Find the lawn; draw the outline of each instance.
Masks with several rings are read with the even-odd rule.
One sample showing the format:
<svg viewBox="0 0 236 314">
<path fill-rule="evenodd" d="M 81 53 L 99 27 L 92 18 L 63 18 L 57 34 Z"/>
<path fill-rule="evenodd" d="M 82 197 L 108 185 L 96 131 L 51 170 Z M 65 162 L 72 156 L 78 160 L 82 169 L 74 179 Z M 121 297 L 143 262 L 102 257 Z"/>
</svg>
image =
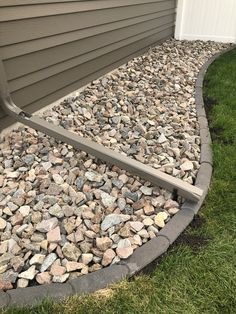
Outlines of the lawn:
<svg viewBox="0 0 236 314">
<path fill-rule="evenodd" d="M 62 305 L 47 301 L 36 307 L 24 309 L 8 309 L 1 313 L 41 313 L 61 313 L 65 314 L 82 313 L 110 313 L 156 313 L 165 314 L 184 313 L 188 314 L 203 313 L 211 314 L 218 313 L 227 314 L 236 312 L 236 179 L 236 48 L 218 59 L 211 65 L 206 76 L 206 83 L 204 89 L 204 93 L 207 98 L 208 113 L 213 141 L 214 163 L 214 172 L 211 187 L 206 201 L 200 212 L 200 215 L 193 224 L 178 241 L 159 262 L 159 264 L 151 274 L 139 276 L 132 280 L 122 282 L 109 289 L 87 296 L 69 297 Z"/>
</svg>

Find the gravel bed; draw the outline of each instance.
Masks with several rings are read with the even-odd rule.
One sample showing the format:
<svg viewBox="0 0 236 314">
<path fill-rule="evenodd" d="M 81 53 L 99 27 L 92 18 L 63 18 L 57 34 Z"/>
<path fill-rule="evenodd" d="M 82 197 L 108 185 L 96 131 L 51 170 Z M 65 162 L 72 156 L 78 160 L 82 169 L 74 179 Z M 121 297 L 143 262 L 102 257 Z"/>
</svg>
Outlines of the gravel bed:
<svg viewBox="0 0 236 314">
<path fill-rule="evenodd" d="M 70 146 L 57 142 L 41 133 L 26 127 L 21 127 L 5 136 L 0 146 L 0 288 L 6 290 L 19 287 L 23 288 L 34 284 L 61 283 L 118 262 L 129 257 L 134 250 L 155 236 L 180 208 L 182 200 L 169 192 L 142 180 L 115 166 L 110 166 L 83 152 L 77 151 Z M 197 73 L 203 63 L 212 55 L 227 46 L 223 44 L 169 40 L 91 84 L 77 96 L 68 98 L 61 106 L 46 111 L 42 114 L 46 119 L 67 129 L 94 140 L 104 145 L 193 184 L 199 167 L 200 151 L 200 140 L 194 100 L 194 85 Z"/>
<path fill-rule="evenodd" d="M 60 106 L 53 111 L 45 112 L 44 117 L 48 120 L 80 135 L 91 139 L 123 154 L 143 162 L 192 184 L 199 168 L 200 150 L 200 140 L 194 98 L 194 85 L 196 76 L 201 66 L 210 56 L 228 45 L 209 42 L 205 43 L 200 41 L 193 42 L 169 40 L 164 43 L 152 49 L 148 53 L 132 60 L 117 70 L 99 80 L 95 81 L 90 85 L 76 98 L 69 98 Z"/>
</svg>

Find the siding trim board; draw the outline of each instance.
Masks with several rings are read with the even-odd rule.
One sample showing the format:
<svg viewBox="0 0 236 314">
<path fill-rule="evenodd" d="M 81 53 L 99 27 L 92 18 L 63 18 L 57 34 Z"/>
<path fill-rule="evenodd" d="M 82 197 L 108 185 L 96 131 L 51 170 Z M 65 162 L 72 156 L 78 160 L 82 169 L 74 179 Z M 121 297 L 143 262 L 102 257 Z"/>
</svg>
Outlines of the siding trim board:
<svg viewBox="0 0 236 314">
<path fill-rule="evenodd" d="M 125 20 L 117 21 L 105 24 L 77 30 L 60 34 L 45 37 L 23 42 L 10 45 L 6 45 L 1 48 L 2 56 L 4 60 L 12 59 L 19 56 L 36 52 L 47 49 L 54 48 L 58 46 L 73 43 L 80 40 L 85 39 L 103 34 L 108 32 L 115 31 L 123 30 L 125 28 L 140 24 L 141 23 L 148 22 L 155 19 L 160 19 L 169 16 L 175 15 L 174 9 L 171 9 L 162 11 L 130 18 Z"/>
<path fill-rule="evenodd" d="M 92 0 L 86 1 L 72 0 L 56 1 L 36 0 L 33 4 L 28 0 L 0 0 L 0 18 L 4 12 L 9 14 L 4 16 L 4 21 L 0 22 L 0 53 L 7 74 L 7 78 L 13 99 L 17 105 L 27 111 L 33 112 L 77 89 L 127 61 L 132 57 L 144 51 L 149 47 L 165 39 L 173 36 L 174 31 L 176 0 L 170 0 Z M 0 109 L 0 130 L 12 123 L 11 119 Z M 40 17 L 35 17 L 34 12 L 39 7 L 41 11 L 49 7 L 54 9 L 55 15 L 49 15 L 49 12 Z M 22 19 L 24 10 L 26 15 L 31 11 L 32 15 Z M 78 12 L 68 13 L 72 8 Z"/>
<path fill-rule="evenodd" d="M 89 12 L 84 12 L 48 17 L 35 18 L 23 20 L 6 22 L 1 23 L 0 30 L 0 37 L 2 42 L 7 45 L 50 36 L 54 35 L 91 27 L 123 20 L 146 14 L 150 14 L 154 12 L 163 11 L 169 9 L 174 9 L 174 0 L 168 0 L 161 2 L 156 2 L 148 4 L 142 4 L 135 6 L 111 8 L 103 10 L 97 10 Z"/>
<path fill-rule="evenodd" d="M 31 1 L 33 0 L 7 0 L 9 1 L 4 0 L 0 0 L 0 7 L 6 7 L 17 6 L 30 5 L 47 4 L 52 4 L 63 3 L 65 4 L 69 2 L 83 2 L 87 0 L 37 0 L 33 2 Z M 89 0 L 87 1 L 91 1 L 93 0 Z M 96 0 L 94 1 L 98 1 L 100 0 Z M 110 0 L 106 0 L 108 1 Z M 153 1 L 155 0 L 151 0 Z"/>
<path fill-rule="evenodd" d="M 130 51 L 137 51 L 145 47 L 150 46 L 156 42 L 164 37 L 170 36 L 173 32 L 174 28 L 168 29 L 160 33 L 155 33 L 145 38 L 115 50 L 92 59 L 91 61 L 82 63 L 82 64 L 45 79 L 21 89 L 16 91 L 12 93 L 13 99 L 18 99 L 18 103 L 20 107 L 25 106 L 33 102 L 33 99 L 37 97 L 39 99 L 41 95 L 44 97 L 57 90 L 73 83 L 79 79 L 77 78 L 82 78 L 88 74 L 93 73 L 93 71 L 98 65 L 103 67 L 107 66 L 111 64 L 117 60 L 124 58 Z"/>
<path fill-rule="evenodd" d="M 0 22 L 7 21 L 15 20 L 19 20 L 50 16 L 62 15 L 67 14 L 71 14 L 77 12 L 83 12 L 113 8 L 133 6 L 134 5 L 139 5 L 158 2 L 164 2 L 165 0 L 111 0 L 99 0 L 97 1 L 80 1 L 63 3 L 49 4 L 51 3 L 40 4 L 34 3 L 34 5 L 31 4 L 22 6 L 18 6 L 2 7 L 0 14 Z"/>
<path fill-rule="evenodd" d="M 69 45 L 65 45 L 38 52 L 33 54 L 10 60 L 5 62 L 6 71 L 12 90 L 20 89 L 14 86 L 14 84 L 18 85 L 28 77 L 31 82 L 32 78 L 32 75 L 41 76 L 42 73 L 45 73 L 45 78 L 53 74 L 49 73 L 58 67 L 58 71 L 62 71 L 69 67 L 73 67 L 73 65 L 80 64 L 85 54 L 89 59 L 89 56 L 98 53 L 103 49 L 107 49 L 108 45 L 112 50 L 114 45 L 120 43 L 120 44 L 130 42 L 139 36 L 148 36 L 149 32 L 157 31 L 158 32 L 164 29 L 171 27 L 175 16 L 166 16 L 163 20 L 159 19 L 152 20 L 141 24 L 142 25 L 136 25 L 129 29 L 125 28 L 122 32 L 118 30 L 101 34 L 96 36 L 75 42 Z M 21 67 L 17 68 L 17 64 L 21 64 Z M 37 80 L 40 80 L 39 76 Z"/>
<path fill-rule="evenodd" d="M 153 34 L 157 34 L 161 32 L 166 30 L 170 30 L 171 22 L 161 27 L 155 28 L 148 31 L 128 38 L 100 48 L 94 50 L 88 53 L 82 55 L 49 67 L 39 71 L 26 75 L 15 80 L 9 81 L 10 92 L 14 92 L 27 86 L 27 87 L 38 82 L 45 80 L 65 71 L 70 70 L 78 66 L 103 55 L 133 43 L 138 42 L 142 39 L 150 36 Z"/>
<path fill-rule="evenodd" d="M 110 30 L 117 30 L 128 26 L 137 24 L 145 21 L 154 19 L 159 17 L 163 17 L 168 15 L 175 14 L 174 8 L 172 9 L 155 12 L 154 13 L 141 15 L 136 17 L 119 21 L 112 22 L 107 24 L 100 25 L 93 27 L 82 29 L 60 34 L 37 39 L 19 43 L 15 43 L 14 45 L 6 45 L 1 47 L 2 60 L 7 60 L 12 58 L 42 50 L 61 45 L 83 39 L 89 37 L 95 36 L 106 32 Z"/>
</svg>

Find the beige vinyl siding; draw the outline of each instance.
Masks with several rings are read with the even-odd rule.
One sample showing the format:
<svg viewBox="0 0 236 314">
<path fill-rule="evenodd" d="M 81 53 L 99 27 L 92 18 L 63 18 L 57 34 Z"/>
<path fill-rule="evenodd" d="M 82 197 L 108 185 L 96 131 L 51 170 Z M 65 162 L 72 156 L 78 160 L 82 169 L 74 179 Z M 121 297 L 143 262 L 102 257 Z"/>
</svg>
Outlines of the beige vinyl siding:
<svg viewBox="0 0 236 314">
<path fill-rule="evenodd" d="M 95 79 L 125 62 L 135 55 L 142 52 L 150 46 L 172 36 L 174 31 L 176 0 L 92 0 L 88 1 L 58 0 L 36 0 L 33 5 L 30 0 L 0 0 L 0 54 L 3 60 L 11 93 L 13 98 L 17 105 L 30 112 L 37 110 Z M 11 121 L 0 110 L 0 128 L 7 126 Z"/>
</svg>

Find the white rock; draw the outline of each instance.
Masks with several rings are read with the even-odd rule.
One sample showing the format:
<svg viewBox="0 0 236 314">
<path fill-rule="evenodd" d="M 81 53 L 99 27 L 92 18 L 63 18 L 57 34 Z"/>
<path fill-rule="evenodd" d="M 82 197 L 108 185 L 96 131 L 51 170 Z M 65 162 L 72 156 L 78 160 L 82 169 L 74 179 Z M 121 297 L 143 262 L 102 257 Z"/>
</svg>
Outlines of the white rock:
<svg viewBox="0 0 236 314">
<path fill-rule="evenodd" d="M 124 184 L 128 182 L 129 179 L 127 175 L 123 174 L 119 176 L 119 180 L 121 180 Z"/>
<path fill-rule="evenodd" d="M 36 264 L 40 265 L 42 264 L 46 256 L 42 254 L 35 254 L 30 260 L 29 262 L 31 266 L 32 265 Z"/>
<path fill-rule="evenodd" d="M 66 281 L 69 277 L 69 274 L 66 273 L 66 274 L 58 276 L 53 276 L 52 282 L 53 281 L 55 283 L 62 283 Z"/>
<path fill-rule="evenodd" d="M 175 215 L 180 209 L 175 207 L 171 207 L 173 208 L 168 209 L 168 213 L 171 215 Z"/>
<path fill-rule="evenodd" d="M 135 232 L 137 232 L 141 230 L 144 226 L 144 224 L 142 222 L 138 221 L 131 221 L 130 224 L 131 229 Z"/>
<path fill-rule="evenodd" d="M 168 214 L 165 212 L 160 212 L 155 216 L 154 221 L 155 223 L 158 227 L 163 228 L 165 225 L 165 221 L 168 217 Z"/>
<path fill-rule="evenodd" d="M 75 262 L 71 261 L 68 261 L 65 266 L 66 267 L 66 271 L 69 272 L 70 272 L 82 269 L 85 265 L 82 263 Z"/>
<path fill-rule="evenodd" d="M 137 245 L 141 246 L 142 244 L 142 240 L 140 236 L 141 235 L 135 234 L 133 238 L 133 242 L 136 246 Z"/>
<path fill-rule="evenodd" d="M 3 218 L 0 217 L 0 231 L 3 231 L 6 227 L 7 223 L 6 222 Z"/>
<path fill-rule="evenodd" d="M 64 183 L 64 179 L 58 174 L 53 174 L 52 176 L 55 183 L 59 185 L 63 184 Z"/>
<path fill-rule="evenodd" d="M 43 168 L 47 171 L 48 170 L 52 167 L 52 163 L 50 162 L 43 162 L 42 164 Z"/>
<path fill-rule="evenodd" d="M 129 220 L 130 216 L 129 215 L 117 214 L 110 214 L 106 216 L 102 222 L 101 226 L 101 230 L 105 231 L 113 226 L 114 226 L 121 223 L 121 222 L 125 222 L 125 221 Z"/>
<path fill-rule="evenodd" d="M 57 258 L 57 255 L 54 253 L 49 253 L 51 254 L 47 255 L 42 264 L 40 268 L 40 272 L 45 272 L 54 262 Z"/>
<path fill-rule="evenodd" d="M 113 242 L 112 241 L 109 237 L 104 237 L 102 238 L 96 238 L 96 245 L 98 249 L 102 251 L 106 251 L 107 249 L 111 247 Z"/>
<path fill-rule="evenodd" d="M 117 247 L 116 252 L 119 258 L 124 259 L 126 259 L 133 254 L 133 248 L 131 247 L 127 247 L 123 248 L 118 248 Z"/>
<path fill-rule="evenodd" d="M 54 229 L 50 230 L 47 234 L 47 241 L 50 243 L 55 243 L 60 242 L 62 238 L 61 239 L 60 227 L 58 226 Z"/>
<path fill-rule="evenodd" d="M 54 216 L 58 218 L 62 218 L 64 216 L 64 212 L 60 206 L 57 203 L 55 204 L 51 207 L 50 206 L 49 211 L 50 215 Z"/>
<path fill-rule="evenodd" d="M 193 170 L 193 163 L 190 161 L 185 161 L 184 163 L 180 165 L 181 170 L 186 171 Z"/>
<path fill-rule="evenodd" d="M 62 248 L 62 252 L 67 259 L 71 261 L 76 261 L 74 262 L 78 261 L 79 257 L 81 256 L 81 252 L 79 248 L 74 245 L 75 244 L 69 243 L 67 241 L 67 244 L 66 242 Z"/>
<path fill-rule="evenodd" d="M 41 232 L 46 233 L 51 230 L 55 228 L 58 224 L 58 219 L 55 217 L 45 220 L 42 221 L 36 225 L 36 230 L 40 231 Z"/>
<path fill-rule="evenodd" d="M 148 216 L 154 214 L 155 210 L 153 206 L 149 204 L 146 204 L 143 209 L 146 216 L 147 214 Z"/>
<path fill-rule="evenodd" d="M 99 173 L 92 171 L 88 171 L 85 173 L 85 177 L 90 181 L 94 182 L 98 182 L 98 183 L 102 182 L 102 175 L 99 174 Z"/>
<path fill-rule="evenodd" d="M 29 280 L 23 278 L 19 278 L 21 279 L 18 279 L 17 284 L 17 288 L 26 288 L 28 286 L 29 282 Z"/>
<path fill-rule="evenodd" d="M 92 261 L 93 257 L 93 254 L 89 253 L 86 253 L 82 254 L 81 260 L 83 264 L 87 265 L 88 264 Z"/>
<path fill-rule="evenodd" d="M 102 192 L 101 195 L 101 200 L 103 205 L 108 208 L 108 207 L 113 208 L 115 205 L 116 197 L 114 197 L 105 192 Z"/>
<path fill-rule="evenodd" d="M 115 252 L 111 249 L 109 249 L 105 251 L 103 255 L 102 264 L 104 266 L 106 266 L 112 263 L 112 261 L 115 257 L 116 256 Z"/>
<path fill-rule="evenodd" d="M 36 280 L 39 284 L 43 285 L 44 284 L 50 284 L 51 282 L 51 274 L 50 276 L 49 272 L 41 272 L 43 273 L 38 273 L 36 276 Z"/>
<path fill-rule="evenodd" d="M 170 199 L 166 201 L 164 207 L 164 208 L 168 210 L 169 209 L 173 207 L 175 207 L 179 208 L 179 206 L 178 202 L 175 201 L 171 199 Z"/>
<path fill-rule="evenodd" d="M 16 171 L 14 172 L 8 172 L 7 174 L 7 178 L 15 179 L 19 177 L 20 173 Z"/>
<path fill-rule="evenodd" d="M 146 226 L 150 226 L 154 224 L 154 221 L 149 217 L 148 217 L 143 220 L 143 224 Z"/>
<path fill-rule="evenodd" d="M 30 211 L 30 206 L 26 205 L 25 206 L 21 206 L 19 209 L 19 211 L 22 215 L 23 217 L 27 217 L 29 215 Z"/>
<path fill-rule="evenodd" d="M 30 268 L 23 272 L 18 275 L 19 279 L 20 278 L 31 280 L 34 279 L 35 276 L 37 272 L 36 269 L 36 268 L 34 265 L 30 267 Z"/>
<path fill-rule="evenodd" d="M 146 195 L 150 195 L 148 196 L 152 195 L 152 193 L 153 189 L 149 187 L 144 186 L 143 185 L 140 189 L 143 194 Z"/>
<path fill-rule="evenodd" d="M 131 247 L 131 243 L 129 239 L 123 239 L 118 242 L 118 246 L 116 247 L 121 248 Z"/>
<path fill-rule="evenodd" d="M 151 201 L 153 206 L 156 207 L 160 208 L 160 207 L 164 206 L 164 205 L 166 201 L 164 197 L 164 196 L 161 195 L 156 198 L 153 198 Z"/>
<path fill-rule="evenodd" d="M 162 132 L 157 141 L 160 145 L 161 144 L 167 141 L 167 139 L 163 133 Z"/>
</svg>

